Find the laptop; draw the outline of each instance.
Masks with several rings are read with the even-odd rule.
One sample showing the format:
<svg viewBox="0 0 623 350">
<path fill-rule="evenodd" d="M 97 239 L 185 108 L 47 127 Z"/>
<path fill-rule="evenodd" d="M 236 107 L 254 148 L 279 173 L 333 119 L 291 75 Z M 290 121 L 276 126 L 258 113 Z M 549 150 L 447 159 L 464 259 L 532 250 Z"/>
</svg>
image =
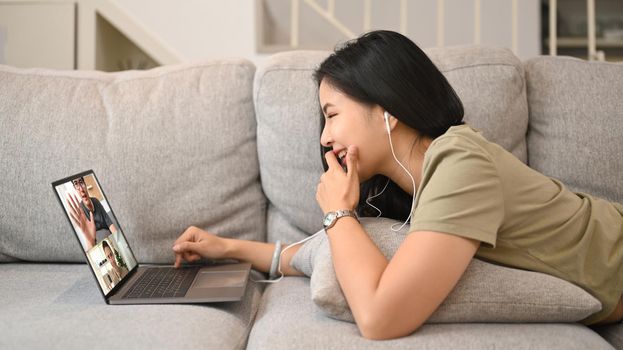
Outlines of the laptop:
<svg viewBox="0 0 623 350">
<path fill-rule="evenodd" d="M 93 170 L 89 170 L 51 183 L 52 187 L 69 223 L 72 228 L 105 300 L 107 304 L 132 304 L 201 303 L 235 301 L 241 300 L 245 291 L 251 268 L 251 263 L 240 263 L 214 264 L 203 266 L 186 266 L 176 269 L 172 266 L 148 265 L 139 265 L 129 245 L 107 198 Z"/>
</svg>

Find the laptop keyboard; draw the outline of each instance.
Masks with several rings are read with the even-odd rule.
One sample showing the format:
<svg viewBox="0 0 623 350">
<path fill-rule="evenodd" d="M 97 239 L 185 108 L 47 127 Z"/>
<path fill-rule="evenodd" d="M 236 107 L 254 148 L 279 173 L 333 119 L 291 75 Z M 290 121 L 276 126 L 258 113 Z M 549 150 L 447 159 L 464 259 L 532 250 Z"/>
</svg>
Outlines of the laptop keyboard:
<svg viewBox="0 0 623 350">
<path fill-rule="evenodd" d="M 176 269 L 173 267 L 149 267 L 133 285 L 124 296 L 123 298 L 160 298 L 183 297 L 191 285 L 199 268 L 188 268 Z"/>
</svg>

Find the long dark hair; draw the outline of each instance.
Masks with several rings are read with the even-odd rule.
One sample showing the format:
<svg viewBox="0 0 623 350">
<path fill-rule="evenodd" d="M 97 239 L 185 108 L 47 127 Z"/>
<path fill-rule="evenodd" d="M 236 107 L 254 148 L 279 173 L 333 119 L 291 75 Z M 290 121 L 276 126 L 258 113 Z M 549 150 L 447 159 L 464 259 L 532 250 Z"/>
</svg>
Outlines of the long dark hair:
<svg viewBox="0 0 623 350">
<path fill-rule="evenodd" d="M 460 99 L 444 76 L 421 49 L 407 37 L 395 32 L 382 30 L 369 32 L 338 47 L 319 67 L 313 74 L 318 86 L 324 80 L 332 86 L 357 101 L 370 106 L 379 105 L 404 124 L 416 130 L 420 137 L 428 137 L 434 139 L 442 135 L 452 126 L 463 124 L 464 109 Z M 360 195 L 357 211 L 360 216 L 375 216 L 379 214 L 364 201 L 369 197 L 379 193 L 389 180 L 385 193 L 369 201 L 381 210 L 384 217 L 403 220 L 408 216 L 411 209 L 412 197 L 384 175 L 376 175 L 361 184 Z M 329 168 L 323 156 L 329 149 L 321 145 L 321 157 L 325 171 Z M 324 130 L 324 118 L 321 113 L 321 130 Z"/>
</svg>

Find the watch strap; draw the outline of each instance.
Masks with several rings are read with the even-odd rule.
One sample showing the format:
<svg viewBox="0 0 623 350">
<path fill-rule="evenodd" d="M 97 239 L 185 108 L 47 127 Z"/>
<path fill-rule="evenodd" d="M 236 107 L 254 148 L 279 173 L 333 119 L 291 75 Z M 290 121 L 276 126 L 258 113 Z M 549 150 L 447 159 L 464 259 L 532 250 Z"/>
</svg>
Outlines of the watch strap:
<svg viewBox="0 0 623 350">
<path fill-rule="evenodd" d="M 348 216 L 352 217 L 359 222 L 358 215 L 357 217 L 356 211 L 347 209 L 342 209 L 344 210 L 339 210 L 332 212 L 327 213 L 327 216 L 331 214 L 334 214 L 335 216 L 331 222 L 327 225 L 325 226 L 325 230 L 326 230 L 334 226 L 338 219 Z"/>
<path fill-rule="evenodd" d="M 359 222 L 358 217 L 355 211 L 353 210 L 343 209 L 345 210 L 337 210 L 336 213 L 336 220 L 342 217 L 349 216 L 353 217 L 354 218 Z"/>
</svg>

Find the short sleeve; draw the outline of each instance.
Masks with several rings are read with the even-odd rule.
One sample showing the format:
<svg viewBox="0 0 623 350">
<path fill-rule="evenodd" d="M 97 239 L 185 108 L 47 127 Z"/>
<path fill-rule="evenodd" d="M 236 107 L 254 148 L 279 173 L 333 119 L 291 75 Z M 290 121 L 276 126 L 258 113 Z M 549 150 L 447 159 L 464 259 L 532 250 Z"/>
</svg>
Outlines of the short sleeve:
<svg viewBox="0 0 623 350">
<path fill-rule="evenodd" d="M 100 212 L 105 223 L 105 228 L 108 229 L 113 223 L 111 219 L 101 203 L 97 198 L 93 198 L 94 205 L 98 207 L 98 210 L 102 210 Z"/>
<path fill-rule="evenodd" d="M 423 165 L 422 177 L 417 196 L 417 204 L 412 214 L 410 231 L 430 231 L 446 233 L 477 240 L 490 247 L 495 247 L 496 243 L 497 233 L 504 219 L 504 207 L 503 192 L 497 169 L 489 154 L 476 142 L 460 136 L 450 136 L 439 139 L 433 142 L 426 153 Z"/>
</svg>

